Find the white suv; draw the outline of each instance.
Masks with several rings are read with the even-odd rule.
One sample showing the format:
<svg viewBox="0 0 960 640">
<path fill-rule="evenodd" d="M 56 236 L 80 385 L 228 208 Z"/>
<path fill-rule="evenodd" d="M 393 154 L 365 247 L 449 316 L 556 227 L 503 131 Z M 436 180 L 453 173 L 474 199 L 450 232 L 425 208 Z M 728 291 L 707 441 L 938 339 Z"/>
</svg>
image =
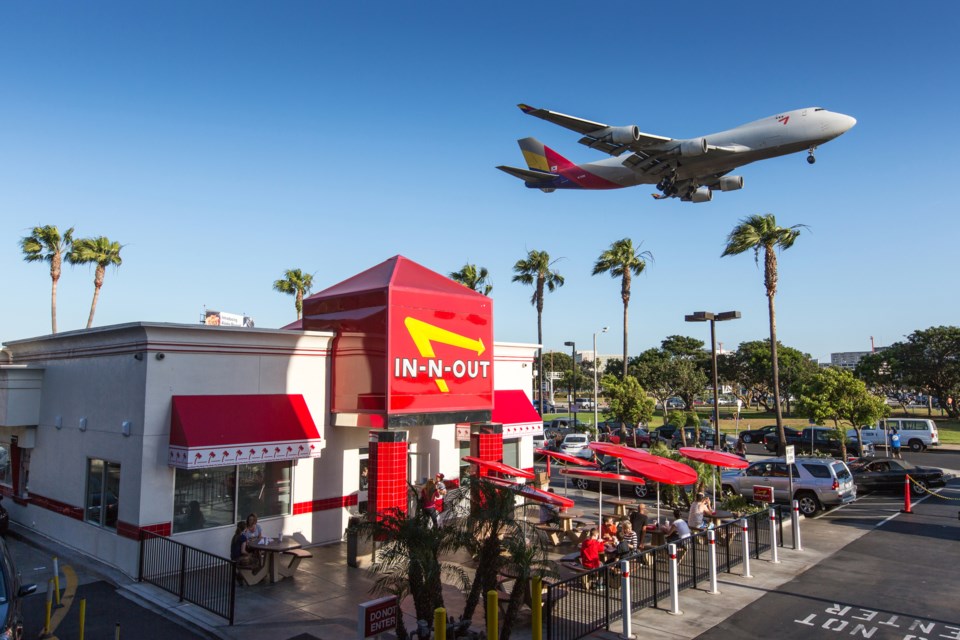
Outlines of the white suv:
<svg viewBox="0 0 960 640">
<path fill-rule="evenodd" d="M 930 446 L 940 446 L 938 431 L 934 421 L 927 419 L 890 418 L 880 422 L 878 425 L 861 428 L 861 434 L 864 442 L 882 446 L 888 444 L 890 434 L 894 428 L 898 429 L 902 446 L 909 447 L 911 451 L 918 452 L 923 450 Z M 847 432 L 849 437 L 856 438 L 856 430 L 852 429 Z"/>
</svg>

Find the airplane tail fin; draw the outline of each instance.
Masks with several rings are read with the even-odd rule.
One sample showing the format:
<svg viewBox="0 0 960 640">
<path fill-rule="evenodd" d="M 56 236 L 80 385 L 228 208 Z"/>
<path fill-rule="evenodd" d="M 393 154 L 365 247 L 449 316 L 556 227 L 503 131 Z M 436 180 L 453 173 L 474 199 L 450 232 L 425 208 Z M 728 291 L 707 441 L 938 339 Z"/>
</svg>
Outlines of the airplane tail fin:
<svg viewBox="0 0 960 640">
<path fill-rule="evenodd" d="M 533 137 L 530 137 L 518 140 L 518 144 L 521 150 L 528 167 L 532 170 L 553 173 L 557 173 L 557 159 L 567 163 L 567 161 L 554 151 Z"/>
</svg>

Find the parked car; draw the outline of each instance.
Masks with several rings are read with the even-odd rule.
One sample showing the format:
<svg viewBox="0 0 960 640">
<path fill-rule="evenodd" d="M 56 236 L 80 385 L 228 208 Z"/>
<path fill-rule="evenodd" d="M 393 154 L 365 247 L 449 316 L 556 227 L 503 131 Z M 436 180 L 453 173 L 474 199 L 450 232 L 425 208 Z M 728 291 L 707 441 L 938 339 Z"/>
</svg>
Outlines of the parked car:
<svg viewBox="0 0 960 640">
<path fill-rule="evenodd" d="M 890 490 L 900 492 L 904 491 L 907 474 L 914 482 L 910 484 L 913 491 L 919 493 L 926 487 L 940 487 L 946 484 L 943 469 L 928 467 L 918 467 L 905 460 L 888 458 L 879 459 L 861 459 L 851 465 L 854 481 L 860 491 L 875 491 Z"/>
<path fill-rule="evenodd" d="M 655 428 L 654 430 L 650 432 L 651 438 L 654 442 L 662 442 L 669 446 L 672 444 L 673 436 L 677 429 L 676 425 L 667 424 Z"/>
<path fill-rule="evenodd" d="M 889 418 L 876 425 L 862 428 L 861 433 L 864 442 L 886 447 L 891 430 L 897 427 L 901 440 L 902 446 L 909 447 L 911 451 L 920 452 L 930 446 L 940 446 L 938 430 L 935 422 L 928 419 Z M 855 429 L 851 429 L 847 431 L 848 437 L 855 439 L 857 437 Z"/>
<path fill-rule="evenodd" d="M 747 444 L 754 443 L 763 444 L 765 436 L 769 434 L 777 435 L 777 426 L 775 425 L 768 425 L 755 429 L 747 430 L 740 433 L 738 439 Z M 787 435 L 799 436 L 800 431 L 786 426 L 784 428 Z"/>
<path fill-rule="evenodd" d="M 666 406 L 668 410 L 683 410 L 686 408 L 686 404 L 681 398 L 677 397 L 669 397 L 666 402 Z"/>
<path fill-rule="evenodd" d="M 559 447 L 559 452 L 570 455 L 576 455 L 582 450 L 586 448 L 590 441 L 589 435 L 583 433 L 568 433 L 563 439 Z"/>
<path fill-rule="evenodd" d="M 656 483 L 650 482 L 643 484 L 639 484 L 623 482 L 616 482 L 611 480 L 602 482 L 603 493 L 643 498 L 656 493 Z M 635 475 L 621 465 L 618 467 L 617 460 L 608 456 L 603 456 L 601 460 L 601 470 L 610 473 L 616 473 L 627 476 Z M 574 478 L 574 486 L 582 490 L 590 490 L 595 491 L 599 489 L 600 484 L 596 479 Z"/>
<path fill-rule="evenodd" d="M 582 432 L 586 432 L 590 430 L 590 425 L 583 422 L 578 419 L 562 418 L 556 418 L 552 420 L 544 422 L 544 429 L 562 430 L 567 429 L 571 431 Z"/>
<path fill-rule="evenodd" d="M 533 400 L 533 406 L 541 415 L 549 413 L 556 413 L 556 406 L 552 402 L 546 401 L 543 402 L 543 411 L 540 410 L 540 400 Z"/>
<path fill-rule="evenodd" d="M 35 592 L 37 587 L 35 584 L 21 585 L 19 574 L 4 540 L 0 538 L 0 593 L 0 638 L 21 638 L 23 634 L 23 618 L 21 610 L 22 598 Z"/>
<path fill-rule="evenodd" d="M 593 400 L 588 398 L 577 398 L 574 400 L 573 409 L 575 411 L 593 411 L 595 407 L 595 404 Z"/>
<path fill-rule="evenodd" d="M 787 434 L 787 444 L 796 446 L 796 452 L 818 452 L 831 454 L 835 457 L 841 455 L 842 451 L 841 443 L 834 429 L 825 427 L 806 427 L 797 435 Z M 864 443 L 861 450 L 860 444 L 854 439 L 847 439 L 846 444 L 847 455 L 855 457 L 873 457 L 875 450 L 873 445 L 869 443 Z M 775 433 L 765 435 L 764 444 L 768 451 L 776 452 L 779 444 L 779 436 Z"/>
<path fill-rule="evenodd" d="M 717 438 L 716 431 L 711 427 L 705 427 L 701 426 L 699 429 L 699 442 L 696 438 L 696 427 L 684 427 L 684 431 L 686 438 L 686 446 L 703 446 L 709 448 L 713 448 Z M 733 436 L 724 432 L 721 444 L 721 448 L 725 450 L 732 450 L 736 449 L 737 439 Z M 677 449 L 684 446 L 680 430 L 675 430 L 671 440 L 671 444 L 672 448 Z"/>
<path fill-rule="evenodd" d="M 785 458 L 779 457 L 751 463 L 746 469 L 724 472 L 722 476 L 722 488 L 725 493 L 739 494 L 749 499 L 753 499 L 753 486 L 772 486 L 775 502 L 788 504 L 794 499 L 798 501 L 799 509 L 805 516 L 811 516 L 826 507 L 849 503 L 856 499 L 857 489 L 851 471 L 843 461 L 826 458 L 797 457 L 795 463 L 790 466 L 793 479 L 793 496 L 790 495 L 790 478 Z"/>
</svg>

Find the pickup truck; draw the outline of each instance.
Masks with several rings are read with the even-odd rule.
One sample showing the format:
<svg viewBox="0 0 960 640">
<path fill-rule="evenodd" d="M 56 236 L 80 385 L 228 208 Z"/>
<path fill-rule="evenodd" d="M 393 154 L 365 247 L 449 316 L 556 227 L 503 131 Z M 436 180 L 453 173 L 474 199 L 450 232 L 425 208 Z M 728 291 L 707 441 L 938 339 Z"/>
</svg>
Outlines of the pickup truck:
<svg viewBox="0 0 960 640">
<path fill-rule="evenodd" d="M 797 453 L 808 452 L 818 452 L 827 453 L 838 457 L 841 453 L 841 443 L 834 430 L 826 427 L 806 427 L 797 435 L 793 435 L 788 432 L 786 445 L 795 445 Z M 869 443 L 864 443 L 864 450 L 861 454 L 858 442 L 854 439 L 847 439 L 846 444 L 847 454 L 856 457 L 873 457 L 875 448 Z M 764 444 L 768 451 L 776 452 L 779 444 L 779 436 L 775 433 L 764 436 Z"/>
</svg>

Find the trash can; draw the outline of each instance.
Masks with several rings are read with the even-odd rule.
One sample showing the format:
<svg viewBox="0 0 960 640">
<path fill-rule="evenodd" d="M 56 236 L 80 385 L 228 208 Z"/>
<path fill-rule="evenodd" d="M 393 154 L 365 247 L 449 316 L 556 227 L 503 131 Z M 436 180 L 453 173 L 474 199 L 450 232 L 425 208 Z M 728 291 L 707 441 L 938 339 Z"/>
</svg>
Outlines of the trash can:
<svg viewBox="0 0 960 640">
<path fill-rule="evenodd" d="M 354 567 L 359 567 L 358 557 L 359 553 L 359 526 L 362 516 L 354 515 L 349 518 L 346 532 L 347 544 L 347 561 L 349 566 Z"/>
</svg>

